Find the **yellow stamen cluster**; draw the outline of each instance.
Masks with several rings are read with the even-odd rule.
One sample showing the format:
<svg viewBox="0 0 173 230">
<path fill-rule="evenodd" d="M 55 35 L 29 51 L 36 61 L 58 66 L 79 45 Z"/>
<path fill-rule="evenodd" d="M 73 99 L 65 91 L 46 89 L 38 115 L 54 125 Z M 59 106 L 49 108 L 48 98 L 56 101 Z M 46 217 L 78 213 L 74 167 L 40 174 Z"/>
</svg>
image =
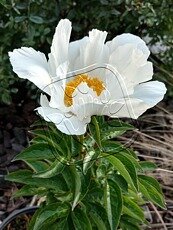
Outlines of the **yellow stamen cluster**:
<svg viewBox="0 0 173 230">
<path fill-rule="evenodd" d="M 65 105 L 68 107 L 72 105 L 73 105 L 73 94 L 76 88 L 83 82 L 85 82 L 88 86 L 90 88 L 94 90 L 98 97 L 105 88 L 104 85 L 102 81 L 96 77 L 90 77 L 86 74 L 81 74 L 76 76 L 73 79 L 68 82 L 67 83 L 65 87 L 64 100 Z"/>
</svg>

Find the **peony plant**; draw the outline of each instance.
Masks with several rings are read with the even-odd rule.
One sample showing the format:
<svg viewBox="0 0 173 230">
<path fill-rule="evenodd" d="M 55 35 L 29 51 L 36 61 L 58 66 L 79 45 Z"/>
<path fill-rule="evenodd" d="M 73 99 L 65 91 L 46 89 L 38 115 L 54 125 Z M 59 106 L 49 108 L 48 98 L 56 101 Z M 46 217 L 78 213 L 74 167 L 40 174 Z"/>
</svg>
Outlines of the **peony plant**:
<svg viewBox="0 0 173 230">
<path fill-rule="evenodd" d="M 51 228 L 51 230 L 58 229 L 101 229 L 105 230 L 126 229 L 139 229 L 148 224 L 144 214 L 144 207 L 148 202 L 152 202 L 160 207 L 165 208 L 163 196 L 159 183 L 154 178 L 147 175 L 147 170 L 153 170 L 157 167 L 153 163 L 139 160 L 135 152 L 118 142 L 116 137 L 133 128 L 132 125 L 123 122 L 119 119 L 123 117 L 136 119 L 148 109 L 152 107 L 162 100 L 166 91 L 165 85 L 158 81 L 151 81 L 153 73 L 152 63 L 148 61 L 150 52 L 143 40 L 133 34 L 124 34 L 117 36 L 112 40 L 105 43 L 107 32 L 94 29 L 86 36 L 80 40 L 69 42 L 72 27 L 68 18 L 60 21 L 56 29 L 48 59 L 44 54 L 31 48 L 25 47 L 9 52 L 10 61 L 13 67 L 13 71 L 21 78 L 27 79 L 35 84 L 42 92 L 40 96 L 40 106 L 36 110 L 45 121 L 37 123 L 33 131 L 34 137 L 29 147 L 16 156 L 14 160 L 22 160 L 28 165 L 28 169 L 15 171 L 8 175 L 6 179 L 24 184 L 22 188 L 16 192 L 13 196 L 29 196 L 36 195 L 42 200 L 41 204 L 30 222 L 29 229 L 36 230 Z"/>
</svg>

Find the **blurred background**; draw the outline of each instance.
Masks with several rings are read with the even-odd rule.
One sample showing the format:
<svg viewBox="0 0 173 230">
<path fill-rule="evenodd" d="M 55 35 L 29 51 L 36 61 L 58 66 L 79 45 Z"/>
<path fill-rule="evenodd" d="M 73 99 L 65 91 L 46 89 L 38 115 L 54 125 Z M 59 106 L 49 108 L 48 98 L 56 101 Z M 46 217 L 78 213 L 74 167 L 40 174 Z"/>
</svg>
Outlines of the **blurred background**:
<svg viewBox="0 0 173 230">
<path fill-rule="evenodd" d="M 22 46 L 32 47 L 46 54 L 50 53 L 50 47 L 55 28 L 60 19 L 67 18 L 71 20 L 73 24 L 73 28 L 71 41 L 79 39 L 88 34 L 89 30 L 95 28 L 108 31 L 107 41 L 111 39 L 117 35 L 123 33 L 132 33 L 137 35 L 144 39 L 151 51 L 150 59 L 154 65 L 154 78 L 163 81 L 166 85 L 168 89 L 167 94 L 162 102 L 154 108 L 148 111 L 138 120 L 140 129 L 133 131 L 138 136 L 133 141 L 132 146 L 137 152 L 140 158 L 155 162 L 159 168 L 152 173 L 161 183 L 165 196 L 167 204 L 167 210 L 163 210 L 157 209 L 154 205 L 150 205 L 146 213 L 151 224 L 152 229 L 173 229 L 173 119 L 173 0 L 95 0 L 76 1 L 66 0 L 0 0 L 0 222 L 10 213 L 17 208 L 24 207 L 32 202 L 33 198 L 10 199 L 13 191 L 17 189 L 18 185 L 12 184 L 4 181 L 4 175 L 8 172 L 25 166 L 19 162 L 15 163 L 11 163 L 12 158 L 25 147 L 28 145 L 30 125 L 38 118 L 33 110 L 37 107 L 38 102 L 36 87 L 29 82 L 18 78 L 13 72 L 8 57 L 8 51 L 11 51 Z M 123 143 L 133 134 L 129 133 L 120 138 Z"/>
</svg>

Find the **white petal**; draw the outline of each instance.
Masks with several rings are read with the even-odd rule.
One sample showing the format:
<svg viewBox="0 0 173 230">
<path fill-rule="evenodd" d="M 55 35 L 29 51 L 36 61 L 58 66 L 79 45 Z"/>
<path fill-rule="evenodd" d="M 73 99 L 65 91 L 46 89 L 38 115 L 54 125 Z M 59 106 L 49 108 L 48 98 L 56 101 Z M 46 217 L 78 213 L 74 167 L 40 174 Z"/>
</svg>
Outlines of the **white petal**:
<svg viewBox="0 0 173 230">
<path fill-rule="evenodd" d="M 153 70 L 152 63 L 148 62 L 145 56 L 141 51 L 137 49 L 131 44 L 126 44 L 126 45 L 118 47 L 111 55 L 109 60 L 109 64 L 115 66 L 120 74 L 121 75 L 123 76 L 127 83 L 133 83 L 134 85 L 139 83 L 140 82 L 144 82 L 151 79 L 153 74 Z"/>
<path fill-rule="evenodd" d="M 49 85 L 51 81 L 51 79 L 48 72 L 48 66 L 46 58 L 44 54 L 40 52 L 35 50 L 32 48 L 23 47 L 20 49 L 14 49 L 14 51 L 13 52 L 9 52 L 10 61 L 13 67 L 13 70 L 20 78 L 27 79 L 32 82 L 38 87 L 42 90 L 49 94 L 50 92 Z"/>
<path fill-rule="evenodd" d="M 40 105 L 43 107 L 49 107 L 49 102 L 46 95 L 42 94 L 41 93 L 40 100 Z"/>
<path fill-rule="evenodd" d="M 106 44 L 109 46 L 110 50 L 110 52 L 112 52 L 116 50 L 119 46 L 124 46 L 126 44 L 132 44 L 143 52 L 146 56 L 146 58 L 149 56 L 150 52 L 147 46 L 146 47 L 146 43 L 139 37 L 135 35 L 129 33 L 126 33 L 119 35 L 115 37 L 112 41 L 108 41 Z"/>
<path fill-rule="evenodd" d="M 163 99 L 164 95 L 166 92 L 166 88 L 164 84 L 164 83 L 157 81 L 151 81 L 149 82 L 143 83 L 136 86 L 134 90 L 134 94 L 132 96 L 136 98 L 140 99 L 146 103 L 150 105 L 150 107 L 154 106 L 155 105 L 160 101 Z"/>
<path fill-rule="evenodd" d="M 71 28 L 71 23 L 68 19 L 64 19 L 59 22 L 54 35 L 51 48 L 51 54 L 49 54 L 49 66 L 53 75 L 53 77 L 56 77 L 56 68 L 60 65 L 68 60 L 68 50 L 70 37 L 72 26 Z"/>
<path fill-rule="evenodd" d="M 81 135 L 85 133 L 87 125 L 90 121 L 88 118 L 81 121 L 75 116 L 69 113 L 64 114 L 59 110 L 48 107 L 41 107 L 37 108 L 38 113 L 47 121 L 49 122 L 53 122 L 60 131 L 66 134 L 71 135 Z"/>
<path fill-rule="evenodd" d="M 164 84 L 160 82 L 156 81 L 153 81 L 149 82 L 143 83 L 135 87 L 134 93 L 128 98 L 124 98 L 118 101 L 123 103 L 124 101 L 124 106 L 114 115 L 110 117 L 127 117 L 136 119 L 148 109 L 154 106 L 160 101 L 163 99 L 164 95 L 166 92 L 166 88 Z M 114 106 L 113 104 L 112 109 Z"/>
<path fill-rule="evenodd" d="M 70 42 L 69 47 L 69 70 L 72 71 L 79 70 L 77 69 L 81 69 L 85 66 L 81 65 L 80 57 L 80 53 L 82 53 L 84 48 L 85 48 L 87 43 L 89 42 L 89 39 L 86 35 L 85 37 L 79 40 L 72 42 Z"/>
<path fill-rule="evenodd" d="M 105 32 L 94 29 L 95 30 L 90 31 L 89 34 L 89 38 L 87 37 L 81 42 L 80 51 L 78 56 L 76 59 L 75 64 L 76 70 L 77 68 L 79 69 L 90 66 L 94 64 L 101 65 L 108 62 L 109 51 L 108 47 L 104 44 L 107 34 L 107 32 Z M 98 69 L 100 70 L 94 70 L 88 73 L 91 75 L 94 76 L 100 76 L 100 75 L 104 76 L 104 70 L 102 69 Z"/>
<path fill-rule="evenodd" d="M 111 109 L 109 113 L 111 114 L 113 114 L 109 116 L 111 117 L 116 118 L 122 118 L 124 117 L 136 119 L 142 114 L 149 108 L 152 106 L 150 106 L 142 101 L 142 100 L 135 98 L 124 98 L 118 101 L 122 103 L 122 106 L 117 111 L 117 105 L 113 103 L 111 107 L 110 107 Z"/>
<path fill-rule="evenodd" d="M 64 90 L 66 82 L 66 78 L 67 72 L 68 67 L 67 62 L 65 62 L 58 66 L 56 73 L 57 77 L 53 78 L 52 83 L 51 81 L 50 87 L 51 93 L 50 106 L 54 108 L 58 108 L 59 109 L 67 112 L 68 110 L 66 106 L 65 108 L 64 101 Z"/>
<path fill-rule="evenodd" d="M 119 73 L 116 68 L 111 67 L 113 66 L 107 65 L 107 68 L 105 76 L 106 76 L 106 88 L 110 95 L 111 100 L 115 100 L 131 95 L 133 92 L 133 86 L 121 75 Z"/>
<path fill-rule="evenodd" d="M 80 120 L 82 120 L 87 117 L 90 117 L 94 115 L 97 115 L 102 116 L 100 115 L 112 116 L 116 114 L 118 110 L 119 111 L 122 107 L 124 105 L 120 102 L 115 102 L 113 103 L 98 103 L 89 103 L 81 105 L 77 107 L 76 108 L 75 112 L 77 116 Z"/>
</svg>

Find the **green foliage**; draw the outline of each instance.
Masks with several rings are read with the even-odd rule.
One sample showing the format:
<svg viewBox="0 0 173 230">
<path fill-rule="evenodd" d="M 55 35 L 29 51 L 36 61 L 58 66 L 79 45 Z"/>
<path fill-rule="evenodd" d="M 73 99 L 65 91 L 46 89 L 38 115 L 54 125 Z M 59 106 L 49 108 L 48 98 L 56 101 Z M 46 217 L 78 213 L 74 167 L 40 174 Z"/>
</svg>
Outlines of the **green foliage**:
<svg viewBox="0 0 173 230">
<path fill-rule="evenodd" d="M 10 173 L 6 179 L 25 185 L 13 195 L 17 197 L 22 196 L 37 195 L 39 197 L 45 197 L 45 201 L 41 205 L 32 218 L 29 229 L 46 229 L 51 226 L 54 229 L 85 229 L 114 230 L 119 228 L 124 229 L 140 229 L 141 224 L 147 224 L 142 206 L 149 201 L 154 203 L 162 208 L 165 208 L 163 196 L 159 183 L 153 178 L 145 175 L 145 171 L 155 169 L 155 165 L 150 162 L 140 162 L 134 152 L 121 145 L 109 134 L 115 133 L 115 126 L 110 126 L 110 121 L 106 121 L 94 118 L 90 126 L 92 133 L 87 133 L 82 137 L 72 137 L 62 134 L 63 139 L 59 139 L 60 133 L 58 130 L 56 136 L 51 136 L 55 131 L 56 128 L 51 124 L 49 128 L 34 130 L 35 136 L 33 140 L 37 138 L 37 143 L 32 141 L 30 146 L 17 156 L 14 160 L 22 160 L 28 164 L 31 170 L 20 170 Z M 118 130 L 124 127 L 124 131 L 129 129 L 128 125 L 117 120 L 113 122 L 115 123 Z M 87 147 L 88 140 L 92 136 L 93 140 Z M 106 129 L 107 131 L 106 139 L 102 137 Z M 74 149 L 75 144 L 79 146 Z"/>
<path fill-rule="evenodd" d="M 52 38 L 56 25 L 61 18 L 69 18 L 73 23 L 72 41 L 73 40 L 79 39 L 86 35 L 90 29 L 95 28 L 108 31 L 109 33 L 108 39 L 111 39 L 118 34 L 128 32 L 136 34 L 142 37 L 149 36 L 151 45 L 155 45 L 158 42 L 169 48 L 152 56 L 154 62 L 156 67 L 156 78 L 162 78 L 171 83 L 173 83 L 171 72 L 172 71 L 173 51 L 173 32 L 172 28 L 173 20 L 173 13 L 172 0 L 166 0 L 162 1 L 158 0 L 151 1 L 125 0 L 94 0 L 90 1 L 54 0 L 51 1 L 47 0 L 0 0 L 1 10 L 0 14 L 1 18 L 0 35 L 0 60 L 1 64 L 0 71 L 0 102 L 10 104 L 13 93 L 17 93 L 17 85 L 23 82 L 15 76 L 10 65 L 7 53 L 15 48 L 19 48 L 22 46 L 33 47 L 38 50 L 49 53 Z M 32 95 L 34 98 L 35 91 L 33 91 Z M 172 91 L 170 90 L 170 95 L 172 95 Z"/>
</svg>

